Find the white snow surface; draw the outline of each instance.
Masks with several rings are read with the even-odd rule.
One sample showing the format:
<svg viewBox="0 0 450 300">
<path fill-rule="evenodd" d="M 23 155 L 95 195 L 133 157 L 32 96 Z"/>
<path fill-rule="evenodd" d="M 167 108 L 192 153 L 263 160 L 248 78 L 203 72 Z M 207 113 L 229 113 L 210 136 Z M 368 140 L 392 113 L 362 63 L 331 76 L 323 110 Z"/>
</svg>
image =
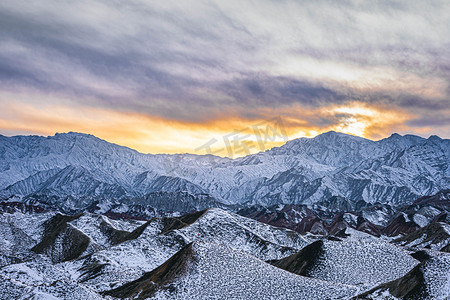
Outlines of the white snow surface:
<svg viewBox="0 0 450 300">
<path fill-rule="evenodd" d="M 68 227 L 78 229 L 91 239 L 91 244 L 100 246 L 83 253 L 88 255 L 69 261 L 54 263 L 47 255 L 33 253 L 29 250 L 42 239 L 43 223 L 55 215 L 51 213 L 40 214 L 0 213 L 0 247 L 2 255 L 12 255 L 25 262 L 7 261 L 0 268 L 0 299 L 43 299 L 52 297 L 66 299 L 101 299 L 100 292 L 115 288 L 141 277 L 144 273 L 152 271 L 189 243 L 194 242 L 196 257 L 188 276 L 180 278 L 175 282 L 177 290 L 169 296 L 180 299 L 213 298 L 224 293 L 230 299 L 254 299 L 253 294 L 265 298 L 296 299 L 347 298 L 382 283 L 402 277 L 418 263 L 403 248 L 349 228 L 350 237 L 341 242 L 325 240 L 324 253 L 308 278 L 296 275 L 274 267 L 263 261 L 283 258 L 297 252 L 315 239 L 305 238 L 290 230 L 277 228 L 218 209 L 209 209 L 193 223 L 161 234 L 165 224 L 163 218 L 154 218 L 145 225 L 141 222 L 111 219 L 94 214 L 84 214 L 70 223 Z M 442 254 L 425 266 L 426 279 L 433 293 L 448 290 L 448 255 Z M 142 233 L 135 238 L 113 246 L 99 226 L 103 221 L 118 229 L 130 232 L 140 226 L 146 226 Z M 169 291 L 160 290 L 157 297 L 162 298 L 168 296 Z"/>
<path fill-rule="evenodd" d="M 215 299 L 219 298 L 226 299 L 329 299 L 348 298 L 357 293 L 358 288 L 347 285 L 330 283 L 293 274 L 270 265 L 245 252 L 237 251 L 228 246 L 196 241 L 193 245 L 194 255 L 194 260 L 188 267 L 187 274 L 183 275 L 171 284 L 172 290 L 161 290 L 152 298 L 157 299 Z"/>
<path fill-rule="evenodd" d="M 402 276 L 415 267 L 419 262 L 410 256 L 408 252 L 399 247 L 387 243 L 379 240 L 372 240 L 366 239 L 356 240 L 353 239 L 340 242 L 332 241 L 324 241 L 324 253 L 320 256 L 319 261 L 313 268 L 308 275 L 311 277 L 332 282 L 361 286 L 366 288 L 373 287 L 381 283 L 390 281 Z"/>
<path fill-rule="evenodd" d="M 88 279 L 85 283 L 99 290 L 105 290 L 126 282 L 136 279 L 146 272 L 153 270 L 190 242 L 202 240 L 227 245 L 237 250 L 245 251 L 263 260 L 278 259 L 294 253 L 308 244 L 307 240 L 297 233 L 290 230 L 278 228 L 217 209 L 209 209 L 194 223 L 183 228 L 160 234 L 163 228 L 162 219 L 155 219 L 151 221 L 139 237 L 94 253 L 86 258 L 73 262 L 67 263 L 72 270 L 80 269 L 83 265 L 88 265 L 93 263 L 106 265 L 100 274 L 94 278 Z"/>
<path fill-rule="evenodd" d="M 70 300 L 93 299 L 103 299 L 100 295 L 88 287 L 71 279 L 69 274 L 63 269 L 52 264 L 50 260 L 44 256 L 40 256 L 32 262 L 9 265 L 0 269 L 0 299 L 66 299 Z"/>
<path fill-rule="evenodd" d="M 449 299 L 450 295 L 450 254 L 445 253 L 440 253 L 437 255 L 433 256 L 430 260 L 426 261 L 421 269 L 423 270 L 427 294 L 429 294 L 429 299 L 438 299 L 440 300 Z"/>
<path fill-rule="evenodd" d="M 423 263 L 420 267 L 422 274 L 423 272 L 425 295 L 422 293 L 420 300 L 445 300 L 450 299 L 450 254 L 431 250 L 427 250 L 428 254 L 430 254 L 431 258 Z M 398 299 L 393 297 L 385 287 L 377 290 L 369 295 L 368 295 L 367 299 Z"/>
<path fill-rule="evenodd" d="M 311 139 L 303 138 L 291 141 L 280 147 L 245 157 L 234 159 L 223 158 L 207 155 L 178 154 L 174 155 L 155 155 L 145 154 L 101 140 L 93 136 L 79 133 L 58 134 L 50 137 L 26 136 L 6 137 L 0 135 L 0 195 L 7 198 L 13 195 L 26 196 L 32 194 L 75 198 L 60 205 L 65 209 L 80 209 L 91 204 L 89 199 L 102 198 L 98 206 L 103 210 L 108 209 L 111 200 L 134 199 L 155 191 L 186 192 L 193 194 L 209 194 L 217 200 L 227 204 L 247 203 L 264 205 L 289 204 L 310 204 L 327 199 L 332 195 L 346 198 L 352 201 L 363 200 L 370 203 L 376 202 L 397 203 L 412 200 L 422 195 L 434 194 L 450 185 L 450 140 L 433 137 L 426 139 L 414 136 L 403 136 L 395 135 L 380 141 L 374 141 L 334 132 L 329 132 Z M 79 201 L 83 197 L 87 202 Z"/>
</svg>

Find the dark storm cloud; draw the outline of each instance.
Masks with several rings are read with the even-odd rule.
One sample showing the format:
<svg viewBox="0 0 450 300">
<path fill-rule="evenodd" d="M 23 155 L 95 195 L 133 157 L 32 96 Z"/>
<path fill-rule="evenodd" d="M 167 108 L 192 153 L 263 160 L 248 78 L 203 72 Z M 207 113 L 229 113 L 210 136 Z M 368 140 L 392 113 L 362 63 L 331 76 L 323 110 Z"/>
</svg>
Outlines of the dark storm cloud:
<svg viewBox="0 0 450 300">
<path fill-rule="evenodd" d="M 444 109 L 449 109 L 449 98 L 439 99 L 431 99 L 417 96 L 413 95 L 400 95 L 397 101 L 399 106 L 405 107 L 421 109 L 426 109 L 434 111 L 438 111 Z M 396 100 L 391 100 L 394 101 Z"/>
<path fill-rule="evenodd" d="M 447 113 L 447 115 L 442 115 L 439 113 L 437 113 L 433 115 L 423 116 L 420 118 L 411 120 L 406 123 L 410 126 L 419 127 L 429 127 L 427 126 L 433 127 L 438 126 L 436 127 L 443 126 L 448 126 L 449 123 L 450 125 L 450 118 Z"/>
</svg>

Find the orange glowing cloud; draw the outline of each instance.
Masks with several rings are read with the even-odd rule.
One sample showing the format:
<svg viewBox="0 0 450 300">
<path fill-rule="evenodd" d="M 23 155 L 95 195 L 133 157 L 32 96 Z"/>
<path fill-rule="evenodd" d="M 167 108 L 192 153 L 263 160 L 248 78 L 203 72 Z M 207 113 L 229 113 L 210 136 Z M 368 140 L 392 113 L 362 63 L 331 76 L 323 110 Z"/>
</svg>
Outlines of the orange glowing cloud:
<svg viewBox="0 0 450 300">
<path fill-rule="evenodd" d="M 78 105 L 44 105 L 25 103 L 18 101 L 2 102 L 4 114 L 0 114 L 0 131 L 18 134 L 31 134 L 52 135 L 56 132 L 74 131 L 88 133 L 111 142 L 130 147 L 144 153 L 192 153 L 203 154 L 210 153 L 222 156 L 236 157 L 258 152 L 283 144 L 288 140 L 303 137 L 312 137 L 329 130 L 333 130 L 369 138 L 379 138 L 387 136 L 394 131 L 408 130 L 404 122 L 414 117 L 402 111 L 353 101 L 342 105 L 331 105 L 317 109 L 308 109 L 298 106 L 287 107 L 276 109 L 260 108 L 257 112 L 258 118 L 249 119 L 227 116 L 201 123 L 175 121 L 137 113 L 130 113 Z M 321 124 L 321 120 L 333 120 L 325 124 Z"/>
</svg>

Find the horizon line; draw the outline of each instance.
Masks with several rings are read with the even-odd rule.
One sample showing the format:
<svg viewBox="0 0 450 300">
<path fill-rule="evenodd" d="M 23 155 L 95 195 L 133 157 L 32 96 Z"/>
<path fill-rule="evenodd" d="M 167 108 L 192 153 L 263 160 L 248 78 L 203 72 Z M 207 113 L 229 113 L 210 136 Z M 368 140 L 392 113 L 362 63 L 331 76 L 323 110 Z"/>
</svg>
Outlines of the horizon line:
<svg viewBox="0 0 450 300">
<path fill-rule="evenodd" d="M 164 152 L 151 153 L 151 152 L 146 153 L 134 148 L 114 142 L 104 138 L 102 138 L 90 133 L 76 131 L 60 132 L 56 132 L 52 135 L 27 134 L 9 135 L 5 135 L 0 132 L 0 136 L 9 138 L 20 137 L 35 137 L 48 138 L 55 137 L 58 135 L 65 135 L 76 134 L 93 137 L 108 143 L 129 149 L 145 155 L 181 155 L 210 156 L 232 159 L 236 159 L 265 152 L 273 149 L 281 147 L 292 141 L 303 139 L 314 139 L 320 136 L 328 134 L 333 133 L 345 136 L 352 137 L 373 142 L 378 142 L 389 138 L 394 136 L 398 136 L 402 137 L 409 136 L 417 137 L 426 140 L 428 140 L 433 137 L 437 137 L 440 139 L 447 140 L 447 138 L 442 138 L 437 135 L 431 135 L 427 138 L 416 134 L 400 134 L 395 132 L 386 137 L 377 140 L 373 140 L 369 138 L 359 136 L 348 133 L 341 132 L 333 130 L 328 130 L 330 131 L 320 133 L 315 136 L 311 137 L 299 137 L 287 140 L 282 144 L 278 146 L 274 146 L 257 152 L 245 155 L 233 157 L 218 155 L 213 154 L 209 153 L 181 152 L 172 153 Z"/>
</svg>

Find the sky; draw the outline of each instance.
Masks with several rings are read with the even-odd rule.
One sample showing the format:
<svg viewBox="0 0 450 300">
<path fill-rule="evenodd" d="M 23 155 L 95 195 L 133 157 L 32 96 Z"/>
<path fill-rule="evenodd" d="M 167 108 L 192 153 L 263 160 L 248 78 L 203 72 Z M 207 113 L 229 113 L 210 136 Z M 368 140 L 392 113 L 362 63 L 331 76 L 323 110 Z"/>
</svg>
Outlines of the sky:
<svg viewBox="0 0 450 300">
<path fill-rule="evenodd" d="M 47 1 L 1 0 L 0 8 L 0 135 L 52 135 L 58 132 L 83 132 L 148 153 L 211 153 L 223 156 L 239 156 L 276 146 L 294 138 L 311 137 L 332 130 L 377 140 L 395 133 L 450 138 L 450 1 L 270 1 L 266 0 L 188 1 L 117 1 L 113 0 Z"/>
</svg>

